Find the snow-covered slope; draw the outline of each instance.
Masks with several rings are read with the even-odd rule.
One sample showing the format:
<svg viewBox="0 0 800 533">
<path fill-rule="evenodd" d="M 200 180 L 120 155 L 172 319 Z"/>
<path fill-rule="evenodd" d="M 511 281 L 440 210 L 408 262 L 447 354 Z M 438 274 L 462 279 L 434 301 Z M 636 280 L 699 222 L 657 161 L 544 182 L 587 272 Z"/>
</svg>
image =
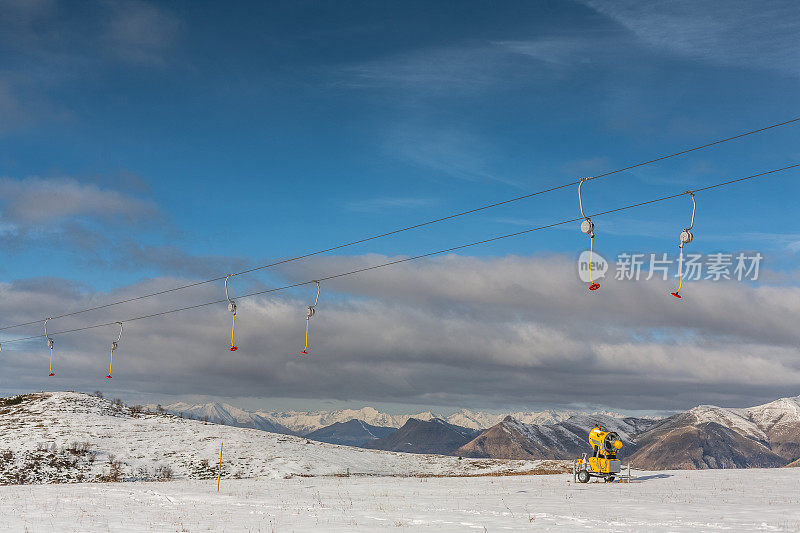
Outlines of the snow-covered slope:
<svg viewBox="0 0 800 533">
<path fill-rule="evenodd" d="M 758 406 L 747 408 L 742 410 L 747 417 L 765 431 L 770 431 L 775 425 L 800 423 L 800 397 L 783 398 Z"/>
<path fill-rule="evenodd" d="M 702 405 L 694 408 L 687 412 L 697 417 L 696 425 L 708 422 L 715 422 L 725 426 L 748 438 L 765 442 L 769 440 L 768 432 L 777 426 L 789 424 L 800 424 L 800 396 L 789 398 L 783 398 L 761 405 L 742 409 L 732 408 L 724 408 L 711 405 Z"/>
<path fill-rule="evenodd" d="M 172 476 L 180 478 L 208 478 L 216 476 L 220 443 L 224 442 L 223 477 L 249 477 L 322 476 L 350 474 L 389 475 L 468 475 L 498 472 L 518 472 L 539 469 L 543 463 L 529 461 L 459 460 L 454 457 L 415 455 L 361 449 L 309 441 L 303 438 L 249 429 L 212 424 L 165 414 L 136 413 L 126 406 L 81 393 L 58 392 L 24 395 L 18 403 L 6 402 L 0 409 L 0 481 L 30 483 L 90 481 L 115 478 L 122 480 L 163 478 L 168 476 L 165 469 L 171 469 Z"/>
<path fill-rule="evenodd" d="M 753 421 L 748 418 L 744 409 L 731 409 L 723 408 L 711 405 L 700 405 L 688 411 L 688 413 L 696 418 L 694 425 L 698 425 L 710 422 L 714 422 L 729 428 L 746 437 L 759 441 L 766 441 L 767 437 L 764 431 Z"/>
</svg>

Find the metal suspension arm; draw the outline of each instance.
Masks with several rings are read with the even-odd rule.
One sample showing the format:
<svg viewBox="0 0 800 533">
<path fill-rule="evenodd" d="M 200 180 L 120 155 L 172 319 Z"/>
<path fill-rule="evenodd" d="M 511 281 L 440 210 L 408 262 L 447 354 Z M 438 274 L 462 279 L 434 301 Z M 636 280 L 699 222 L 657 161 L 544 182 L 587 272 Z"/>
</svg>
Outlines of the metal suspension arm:
<svg viewBox="0 0 800 533">
<path fill-rule="evenodd" d="M 111 349 L 110 357 L 109 372 L 105 378 L 112 379 L 112 375 L 113 357 L 115 351 L 118 347 L 121 337 L 123 330 L 123 326 L 122 322 L 116 322 L 120 327 L 117 339 L 112 342 Z"/>
<path fill-rule="evenodd" d="M 691 222 L 688 228 L 686 228 L 687 231 L 691 230 L 693 227 L 695 219 L 696 207 L 695 194 L 691 191 L 687 191 L 686 194 L 689 194 L 692 201 L 693 206 L 692 211 Z"/>
</svg>

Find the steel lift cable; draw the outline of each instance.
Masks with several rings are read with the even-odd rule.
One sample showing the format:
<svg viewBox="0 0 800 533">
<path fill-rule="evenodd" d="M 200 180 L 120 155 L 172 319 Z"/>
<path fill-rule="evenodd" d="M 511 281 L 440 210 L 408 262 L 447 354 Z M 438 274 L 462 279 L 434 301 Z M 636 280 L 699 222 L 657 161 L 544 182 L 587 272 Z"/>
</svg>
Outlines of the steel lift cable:
<svg viewBox="0 0 800 533">
<path fill-rule="evenodd" d="M 277 292 L 382 268 L 397 264 L 408 262 L 476 246 L 559 226 L 581 221 L 583 218 L 574 218 L 545 225 L 469 243 L 375 265 L 311 280 L 241 295 L 239 299 Z M 695 189 L 693 193 L 706 191 L 800 167 L 800 162 L 788 166 L 759 173 Z M 591 218 L 619 212 L 684 196 L 686 191 L 679 193 L 599 212 L 590 214 Z M 125 319 L 124 322 L 129 322 L 162 316 L 175 313 L 224 303 L 228 300 L 217 300 L 212 302 L 208 302 Z M 106 322 L 52 333 L 52 335 L 58 335 L 94 329 L 111 325 L 118 322 Z M 44 337 L 42 334 L 3 341 L 3 344 L 15 343 Z"/>
<path fill-rule="evenodd" d="M 670 294 L 677 298 L 681 298 L 680 294 L 679 294 L 682 287 L 683 277 L 683 250 L 685 245 L 691 243 L 693 240 L 693 234 L 691 231 L 695 222 L 696 205 L 695 194 L 691 191 L 687 191 L 683 194 L 688 194 L 692 201 L 692 212 L 690 224 L 688 228 L 684 228 L 679 237 L 680 258 L 679 261 L 679 285 L 678 289 Z"/>
<path fill-rule="evenodd" d="M 115 351 L 118 347 L 121 337 L 123 330 L 123 322 L 116 322 L 119 326 L 119 331 L 118 336 L 116 340 L 112 342 L 111 347 L 111 351 L 109 369 L 109 374 L 105 377 L 112 380 L 112 375 L 113 356 Z"/>
<path fill-rule="evenodd" d="M 394 230 L 296 256 L 270 263 L 227 275 L 183 285 L 105 304 L 61 314 L 51 318 L 63 318 L 102 309 L 211 283 L 230 277 L 246 274 L 348 247 L 460 217 L 496 207 L 516 202 L 536 196 L 573 186 L 576 182 L 572 181 L 568 183 L 464 211 Z M 792 119 L 763 127 L 687 149 L 583 179 L 587 180 L 601 178 L 700 150 L 783 126 L 795 123 L 800 121 L 800 117 Z M 35 324 L 41 320 L 26 322 L 0 327 L 0 331 Z"/>
</svg>

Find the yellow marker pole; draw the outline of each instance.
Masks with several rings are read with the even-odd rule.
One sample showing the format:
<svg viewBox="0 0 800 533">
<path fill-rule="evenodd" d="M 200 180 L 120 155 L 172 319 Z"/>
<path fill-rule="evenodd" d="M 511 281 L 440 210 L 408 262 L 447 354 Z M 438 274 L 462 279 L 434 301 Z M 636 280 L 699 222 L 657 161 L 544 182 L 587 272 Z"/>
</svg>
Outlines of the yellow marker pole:
<svg viewBox="0 0 800 533">
<path fill-rule="evenodd" d="M 221 473 L 222 453 L 223 448 L 223 444 L 221 441 L 220 448 L 220 455 L 218 471 L 218 479 L 217 492 L 219 492 L 220 486 Z"/>
<path fill-rule="evenodd" d="M 681 298 L 680 294 L 679 294 L 682 287 L 683 275 L 683 268 L 682 270 L 683 262 L 683 243 L 681 243 L 680 247 L 679 270 L 679 288 L 675 291 L 670 294 L 677 298 Z"/>
<path fill-rule="evenodd" d="M 50 376 L 54 375 L 54 373 L 52 371 L 53 352 L 53 348 L 51 346 L 50 351 L 50 361 L 49 368 Z"/>
<path fill-rule="evenodd" d="M 590 256 L 589 267 L 590 279 L 590 283 L 593 284 L 592 264 L 593 252 L 593 241 L 594 235 L 590 235 Z"/>
<path fill-rule="evenodd" d="M 234 338 L 235 320 L 236 315 L 234 312 L 233 316 L 231 332 L 231 347 L 233 347 L 235 346 L 234 342 Z"/>
<path fill-rule="evenodd" d="M 308 344 L 309 330 L 309 324 L 310 320 L 307 316 L 307 322 L 305 336 L 305 347 L 303 353 L 307 353 Z"/>
<path fill-rule="evenodd" d="M 109 376 L 111 376 L 112 370 L 113 360 L 113 356 L 114 350 L 111 350 L 110 360 L 109 369 Z"/>
</svg>

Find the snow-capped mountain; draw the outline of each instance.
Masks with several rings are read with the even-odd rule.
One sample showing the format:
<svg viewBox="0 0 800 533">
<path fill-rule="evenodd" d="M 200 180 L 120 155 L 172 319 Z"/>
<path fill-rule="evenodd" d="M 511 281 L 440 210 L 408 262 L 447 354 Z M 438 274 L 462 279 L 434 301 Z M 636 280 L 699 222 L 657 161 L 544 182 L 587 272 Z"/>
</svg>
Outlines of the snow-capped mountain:
<svg viewBox="0 0 800 533">
<path fill-rule="evenodd" d="M 348 473 L 399 476 L 428 475 L 472 475 L 484 472 L 520 472 L 540 468 L 543 464 L 529 461 L 460 461 L 454 457 L 427 456 L 371 450 L 314 442 L 303 438 L 211 423 L 130 408 L 121 403 L 81 393 L 54 392 L 32 394 L 0 399 L 0 483 L 63 483 L 85 481 L 115 481 L 176 478 L 206 479 L 216 477 L 221 443 L 223 443 L 222 476 L 228 478 L 280 478 L 290 476 L 334 476 Z"/>
<path fill-rule="evenodd" d="M 257 413 L 246 411 L 225 403 L 214 402 L 210 403 L 193 405 L 182 402 L 169 405 L 165 409 L 170 413 L 189 418 L 231 426 L 258 429 L 264 431 L 283 434 L 292 434 L 293 432 L 284 426 L 272 420 Z"/>
<path fill-rule="evenodd" d="M 681 448 L 674 440 L 680 435 L 685 435 L 687 439 L 694 440 L 693 449 L 703 449 L 702 458 L 696 457 L 693 462 L 699 466 L 703 464 L 772 466 L 795 460 L 800 456 L 800 396 L 780 399 L 762 405 L 746 408 L 725 408 L 709 405 L 702 405 L 664 420 L 653 428 L 654 436 L 643 435 L 638 439 L 643 446 L 638 456 L 643 457 L 648 451 L 647 443 L 653 441 L 661 450 L 665 438 L 673 439 L 672 446 Z M 737 450 L 735 454 L 721 453 L 722 445 L 728 441 L 729 448 Z M 663 461 L 666 455 L 659 451 L 659 460 Z"/>
<path fill-rule="evenodd" d="M 743 410 L 747 417 L 765 431 L 769 431 L 775 427 L 780 425 L 800 423 L 800 396 L 785 398 L 780 399 L 761 405 L 744 409 Z"/>
</svg>

